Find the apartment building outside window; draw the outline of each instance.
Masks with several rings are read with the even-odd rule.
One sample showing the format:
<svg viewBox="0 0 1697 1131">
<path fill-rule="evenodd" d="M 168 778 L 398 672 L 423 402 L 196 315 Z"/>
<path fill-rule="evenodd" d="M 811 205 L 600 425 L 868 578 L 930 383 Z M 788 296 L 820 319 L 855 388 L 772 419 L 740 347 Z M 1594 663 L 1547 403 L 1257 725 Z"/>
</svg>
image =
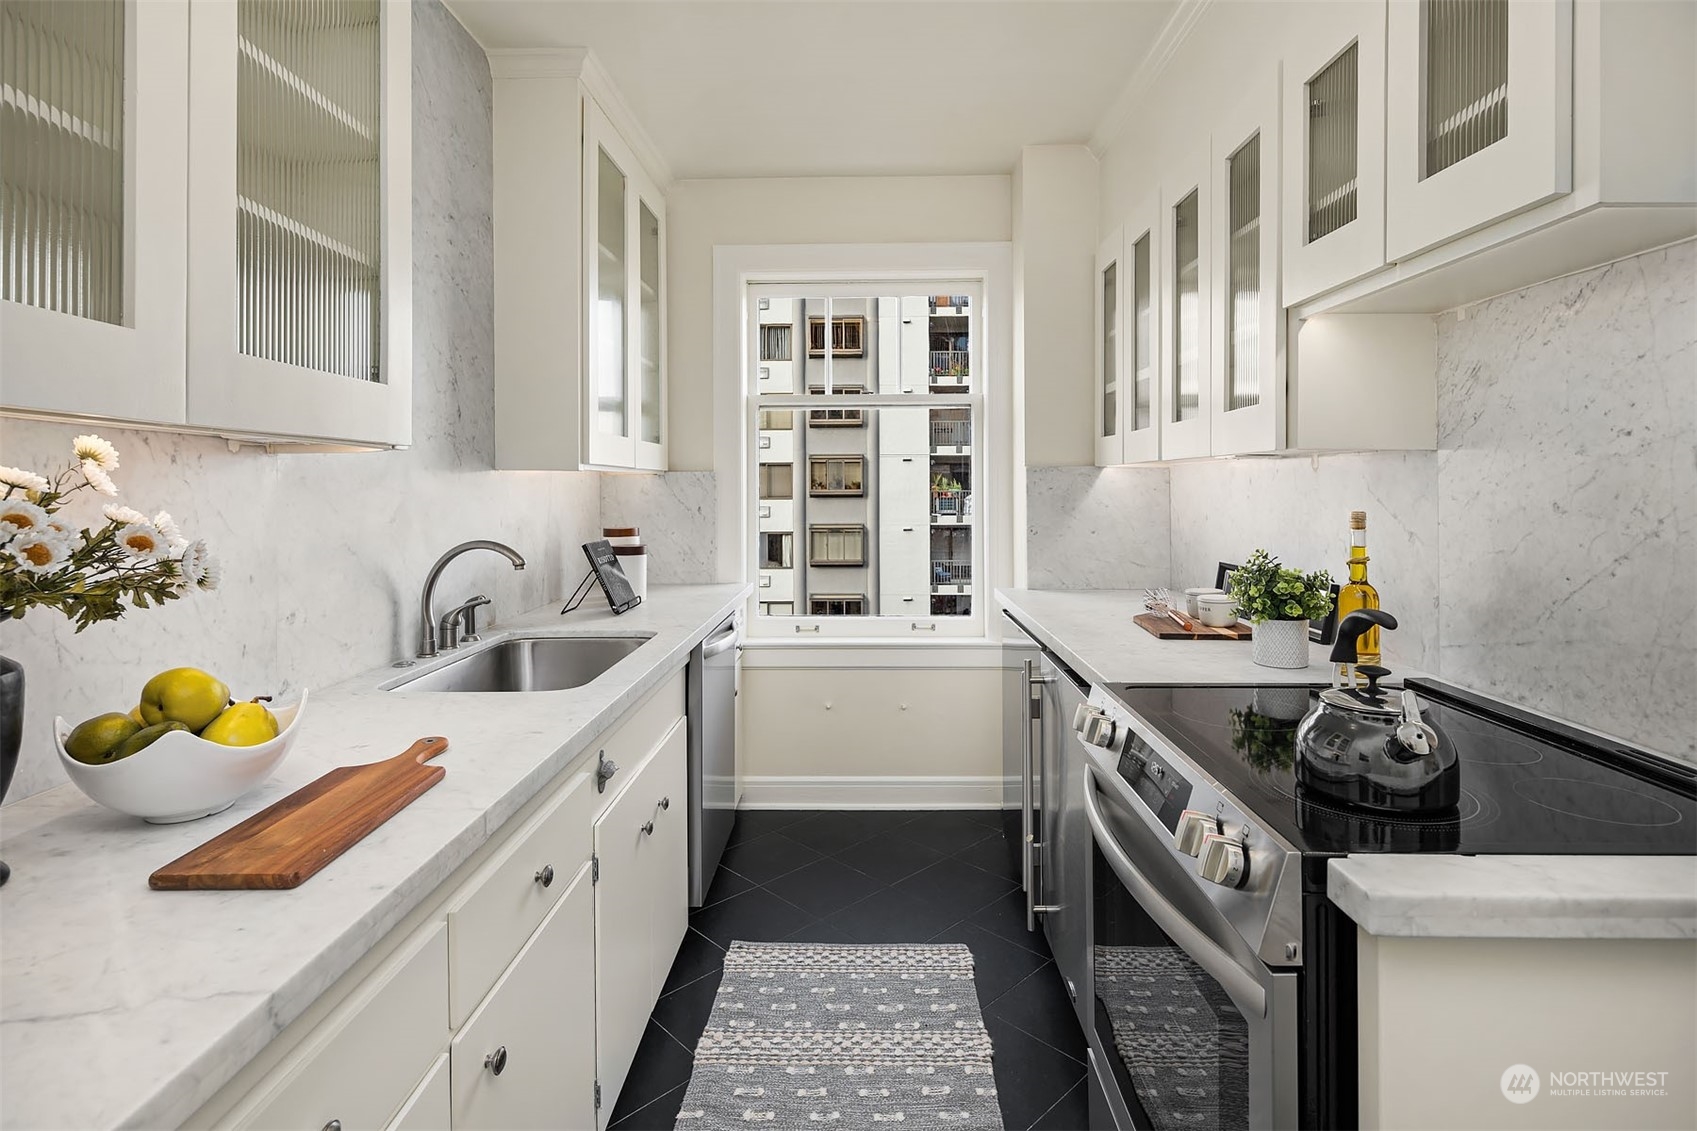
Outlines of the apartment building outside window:
<svg viewBox="0 0 1697 1131">
<path fill-rule="evenodd" d="M 766 635 L 846 636 L 975 635 L 984 631 L 980 584 L 984 559 L 979 426 L 984 419 L 985 383 L 975 371 L 983 355 L 981 283 L 959 281 L 748 285 L 749 333 L 760 341 L 749 382 L 749 431 L 757 477 L 752 499 L 757 585 L 753 632 Z M 802 355 L 776 357 L 777 328 L 808 336 Z"/>
</svg>

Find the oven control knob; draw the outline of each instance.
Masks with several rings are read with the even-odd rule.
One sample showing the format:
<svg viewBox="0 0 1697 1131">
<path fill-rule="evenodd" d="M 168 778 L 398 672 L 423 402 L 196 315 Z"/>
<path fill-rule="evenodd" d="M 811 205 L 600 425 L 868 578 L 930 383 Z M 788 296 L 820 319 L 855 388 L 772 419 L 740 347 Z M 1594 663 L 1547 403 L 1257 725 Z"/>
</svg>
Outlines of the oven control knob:
<svg viewBox="0 0 1697 1131">
<path fill-rule="evenodd" d="M 1248 859 L 1244 845 L 1240 841 L 1221 833 L 1208 833 L 1203 838 L 1199 870 L 1203 878 L 1230 888 L 1242 888 L 1248 877 Z"/>
<path fill-rule="evenodd" d="M 1080 731 L 1081 738 L 1087 744 L 1100 747 L 1107 747 L 1113 742 L 1117 728 L 1115 722 L 1105 714 L 1099 711 L 1092 711 Z"/>
<path fill-rule="evenodd" d="M 1089 719 L 1097 713 L 1097 709 L 1087 702 L 1082 702 L 1076 707 L 1072 721 L 1072 729 L 1077 733 L 1083 733 Z"/>
<path fill-rule="evenodd" d="M 1217 817 L 1199 810 L 1187 809 L 1180 814 L 1175 835 L 1175 844 L 1178 850 L 1192 856 L 1199 856 L 1204 838 L 1207 834 L 1220 832 L 1220 824 Z"/>
</svg>

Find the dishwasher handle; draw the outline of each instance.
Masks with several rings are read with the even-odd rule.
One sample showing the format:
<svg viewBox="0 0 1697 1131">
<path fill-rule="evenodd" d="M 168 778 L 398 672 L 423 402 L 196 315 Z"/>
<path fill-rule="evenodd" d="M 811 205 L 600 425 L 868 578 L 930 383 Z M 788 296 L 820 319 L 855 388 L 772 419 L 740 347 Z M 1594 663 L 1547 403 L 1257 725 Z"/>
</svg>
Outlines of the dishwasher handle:
<svg viewBox="0 0 1697 1131">
<path fill-rule="evenodd" d="M 704 658 L 711 657 L 722 653 L 733 647 L 736 643 L 738 634 L 734 623 L 725 626 L 721 632 L 705 641 L 702 646 L 702 654 Z"/>
<path fill-rule="evenodd" d="M 1096 775 L 1101 772 L 1092 763 L 1091 778 L 1084 789 L 1085 811 L 1098 848 L 1116 875 L 1143 910 L 1184 953 L 1222 986 L 1244 1015 L 1259 1018 L 1266 1016 L 1266 991 L 1255 976 L 1187 918 L 1143 876 L 1107 826 L 1097 795 Z"/>
</svg>

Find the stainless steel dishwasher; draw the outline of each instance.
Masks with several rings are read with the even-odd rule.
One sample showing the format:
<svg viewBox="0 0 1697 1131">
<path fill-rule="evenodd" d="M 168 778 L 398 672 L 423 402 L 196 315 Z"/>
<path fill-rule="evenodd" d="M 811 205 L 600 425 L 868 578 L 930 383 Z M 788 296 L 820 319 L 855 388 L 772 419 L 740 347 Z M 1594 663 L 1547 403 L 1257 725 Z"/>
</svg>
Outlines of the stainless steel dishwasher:
<svg viewBox="0 0 1697 1131">
<path fill-rule="evenodd" d="M 735 615 L 726 619 L 691 652 L 687 678 L 690 906 L 702 906 L 735 821 L 739 800 L 736 742 L 736 707 L 739 634 Z"/>
</svg>

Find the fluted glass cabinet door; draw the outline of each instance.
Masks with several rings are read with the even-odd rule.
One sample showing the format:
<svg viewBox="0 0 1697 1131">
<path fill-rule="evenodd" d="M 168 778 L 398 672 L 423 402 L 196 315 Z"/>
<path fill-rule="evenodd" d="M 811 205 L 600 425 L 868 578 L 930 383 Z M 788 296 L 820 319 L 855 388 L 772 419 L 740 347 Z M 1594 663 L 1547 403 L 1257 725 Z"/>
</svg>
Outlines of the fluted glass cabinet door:
<svg viewBox="0 0 1697 1131">
<path fill-rule="evenodd" d="M 1095 461 L 1097 466 L 1114 466 L 1124 462 L 1123 426 L 1124 403 L 1121 390 L 1125 365 L 1123 334 L 1125 297 L 1122 281 L 1123 232 L 1117 229 L 1103 241 L 1098 250 L 1095 265 L 1095 359 L 1094 429 Z"/>
<path fill-rule="evenodd" d="M 1296 12 L 1295 18 L 1306 21 L 1291 40 L 1280 81 L 1282 108 L 1282 297 L 1286 304 L 1298 303 L 1384 267 L 1385 42 L 1386 8 L 1384 0 L 1358 0 Z"/>
<path fill-rule="evenodd" d="M 1213 393 L 1211 336 L 1214 223 L 1214 196 L 1208 145 L 1204 144 L 1196 150 L 1165 163 L 1162 196 L 1162 382 L 1161 459 L 1209 456 Z"/>
<path fill-rule="evenodd" d="M 588 305 L 585 315 L 584 466 L 657 471 L 665 467 L 664 202 L 634 153 L 592 97 L 584 97 L 583 241 Z"/>
<path fill-rule="evenodd" d="M 1211 454 L 1218 455 L 1272 452 L 1282 447 L 1285 434 L 1284 317 L 1279 292 L 1279 127 L 1277 71 L 1270 69 L 1240 76 L 1247 94 L 1235 110 L 1217 120 L 1212 136 L 1216 210 L 1213 336 Z"/>
<path fill-rule="evenodd" d="M 0 375 L 0 403 L 9 408 L 180 424 L 184 416 L 184 212 L 181 204 L 186 181 L 188 7 L 185 0 L 138 4 L 135 0 L 0 0 Z"/>
<path fill-rule="evenodd" d="M 1400 260 L 1519 211 L 1569 192 L 1572 181 L 1574 4 L 1568 0 L 1390 0 L 1387 30 L 1387 256 Z"/>
<path fill-rule="evenodd" d="M 364 444 L 407 444 L 411 437 L 410 7 L 402 0 L 194 0 L 190 25 L 191 67 L 190 422 L 226 430 Z"/>
</svg>

